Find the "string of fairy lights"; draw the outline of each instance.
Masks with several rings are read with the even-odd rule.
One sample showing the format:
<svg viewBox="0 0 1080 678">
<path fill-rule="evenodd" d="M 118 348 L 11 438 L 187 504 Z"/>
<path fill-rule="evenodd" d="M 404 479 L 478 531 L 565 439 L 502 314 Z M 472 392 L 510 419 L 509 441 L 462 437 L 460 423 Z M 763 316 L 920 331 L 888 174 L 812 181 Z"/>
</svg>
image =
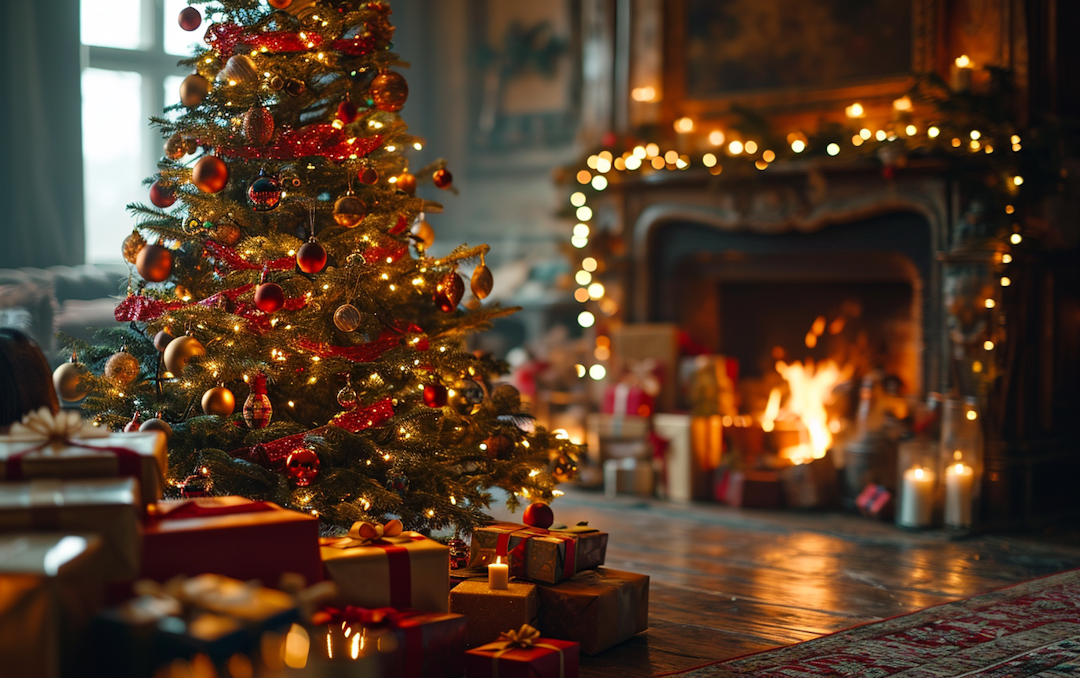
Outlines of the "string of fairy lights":
<svg viewBox="0 0 1080 678">
<path fill-rule="evenodd" d="M 1026 162 L 1021 132 L 1010 123 L 993 120 L 980 112 L 989 96 L 971 94 L 973 67 L 966 54 L 956 59 L 949 85 L 930 75 L 908 94 L 891 101 L 891 106 L 851 103 L 832 117 L 840 123 L 823 123 L 814 133 L 796 129 L 776 134 L 746 134 L 738 124 L 719 125 L 684 116 L 672 121 L 673 134 L 663 142 L 633 138 L 606 144 L 569 171 L 575 185 L 568 198 L 576 222 L 569 241 L 573 249 L 575 300 L 583 305 L 576 320 L 584 330 L 596 327 L 593 365 L 577 365 L 578 378 L 605 379 L 612 348 L 606 327 L 619 322 L 620 303 L 611 295 L 618 281 L 608 277 L 606 239 L 597 238 L 594 204 L 608 188 L 669 172 L 705 171 L 718 179 L 725 171 L 736 176 L 768 171 L 776 163 L 805 161 L 813 157 L 820 163 L 872 159 L 880 162 L 885 180 L 892 178 L 895 167 L 904 165 L 908 154 L 943 157 L 984 168 L 997 197 L 994 208 L 1000 218 L 1008 221 L 991 262 L 1000 290 L 1013 284 L 1007 266 L 1013 262 L 1012 249 L 1024 242 L 1018 208 L 1025 179 L 1020 169 Z M 1004 337 L 1002 323 L 992 323 L 995 329 L 982 345 L 987 352 L 993 351 Z M 984 308 L 1002 310 L 998 292 L 983 298 Z M 974 361 L 973 371 L 982 372 L 982 361 Z"/>
</svg>

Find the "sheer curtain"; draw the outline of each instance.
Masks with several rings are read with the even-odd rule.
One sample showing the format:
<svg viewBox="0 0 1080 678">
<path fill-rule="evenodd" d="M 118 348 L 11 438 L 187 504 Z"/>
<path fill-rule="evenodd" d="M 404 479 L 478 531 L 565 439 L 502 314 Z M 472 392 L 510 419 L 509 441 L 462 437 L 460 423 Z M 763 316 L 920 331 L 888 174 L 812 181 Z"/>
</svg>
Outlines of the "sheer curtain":
<svg viewBox="0 0 1080 678">
<path fill-rule="evenodd" d="M 4 2 L 0 17 L 0 52 L 4 57 L 0 62 L 0 268 L 81 264 L 84 258 L 79 9 L 79 0 L 16 0 Z"/>
</svg>

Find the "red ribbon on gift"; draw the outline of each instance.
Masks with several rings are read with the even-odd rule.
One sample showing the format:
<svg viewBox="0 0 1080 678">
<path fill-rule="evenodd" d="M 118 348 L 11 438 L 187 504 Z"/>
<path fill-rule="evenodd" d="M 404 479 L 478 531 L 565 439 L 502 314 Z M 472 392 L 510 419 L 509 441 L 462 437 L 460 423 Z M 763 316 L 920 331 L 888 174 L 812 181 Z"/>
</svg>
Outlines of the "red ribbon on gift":
<svg viewBox="0 0 1080 678">
<path fill-rule="evenodd" d="M 108 453 L 117 457 L 118 477 L 126 477 L 141 478 L 143 457 L 135 451 L 117 446 L 99 446 L 83 444 L 75 440 L 64 440 L 63 445 Z M 26 478 L 23 466 L 23 458 L 30 454 L 40 451 L 51 445 L 55 440 L 46 440 L 40 444 L 7 457 L 6 462 L 6 480 L 11 481 L 23 480 Z"/>
<path fill-rule="evenodd" d="M 527 547 L 527 541 L 530 536 L 536 536 L 553 537 L 562 541 L 565 548 L 563 571 L 564 578 L 571 578 L 576 572 L 576 541 L 574 537 L 565 535 L 543 528 L 522 526 L 516 529 L 498 534 L 496 545 L 496 556 L 508 557 L 511 567 L 517 576 L 524 576 L 525 551 Z M 509 549 L 510 542 L 513 537 L 518 537 L 519 541 L 513 549 Z"/>
</svg>

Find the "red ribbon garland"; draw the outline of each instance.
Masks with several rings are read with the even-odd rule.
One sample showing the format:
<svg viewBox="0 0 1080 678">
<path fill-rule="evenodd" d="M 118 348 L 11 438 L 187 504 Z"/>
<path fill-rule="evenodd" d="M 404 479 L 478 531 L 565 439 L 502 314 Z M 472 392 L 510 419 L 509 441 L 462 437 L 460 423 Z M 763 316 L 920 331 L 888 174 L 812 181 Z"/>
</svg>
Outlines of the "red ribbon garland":
<svg viewBox="0 0 1080 678">
<path fill-rule="evenodd" d="M 117 459 L 118 477 L 126 477 L 141 478 L 143 457 L 135 451 L 117 446 L 99 446 L 83 444 L 73 440 L 65 440 L 64 443 L 68 446 L 103 452 L 115 455 Z M 42 450 L 50 445 L 52 441 L 48 440 L 41 444 L 11 455 L 7 457 L 5 466 L 6 472 L 6 481 L 16 481 L 25 479 L 25 474 L 23 466 L 23 458 L 28 455 Z"/>
<path fill-rule="evenodd" d="M 235 270 L 260 270 L 267 268 L 274 270 L 289 270 L 294 268 L 296 264 L 295 257 L 288 256 L 266 262 L 262 264 L 253 263 L 245 259 L 234 249 L 213 240 L 206 240 L 205 248 L 210 256 Z"/>
<path fill-rule="evenodd" d="M 354 156 L 363 158 L 382 144 L 382 137 L 378 135 L 367 137 L 354 137 L 347 139 L 343 131 L 329 124 L 319 123 L 294 130 L 284 126 L 280 134 L 275 135 L 273 142 L 266 146 L 243 146 L 218 149 L 219 155 L 236 158 L 283 159 L 292 159 L 311 156 L 319 156 L 338 161 L 346 160 Z"/>
<path fill-rule="evenodd" d="M 260 32 L 250 31 L 233 23 L 213 24 L 207 31 L 204 40 L 223 56 L 231 55 L 239 43 L 255 48 L 265 47 L 268 52 L 299 52 L 320 47 L 324 38 L 318 33 L 305 33 L 306 39 L 290 31 L 270 31 Z M 331 42 L 331 48 L 344 54 L 359 56 L 371 53 L 376 48 L 376 39 L 372 36 L 364 36 L 348 39 L 339 39 Z"/>
</svg>

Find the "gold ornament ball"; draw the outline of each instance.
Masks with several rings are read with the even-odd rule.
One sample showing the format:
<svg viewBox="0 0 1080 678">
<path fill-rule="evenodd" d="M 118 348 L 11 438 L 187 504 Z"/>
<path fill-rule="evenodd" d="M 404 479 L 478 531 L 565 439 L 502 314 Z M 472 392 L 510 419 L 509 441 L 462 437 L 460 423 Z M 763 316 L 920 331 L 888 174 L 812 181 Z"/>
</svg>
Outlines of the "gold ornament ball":
<svg viewBox="0 0 1080 678">
<path fill-rule="evenodd" d="M 370 95 L 377 109 L 384 111 L 397 112 L 402 109 L 407 99 L 409 91 L 406 79 L 398 73 L 391 71 L 387 71 L 375 77 L 370 86 Z"/>
<path fill-rule="evenodd" d="M 423 245 L 425 250 L 431 248 L 434 243 L 435 237 L 435 233 L 433 228 L 428 222 L 421 220 L 414 225 L 411 230 L 412 234 L 418 238 Z"/>
<path fill-rule="evenodd" d="M 292 0 L 268 0 L 268 4 L 276 9 L 286 9 L 292 4 Z"/>
<path fill-rule="evenodd" d="M 218 224 L 214 229 L 211 236 L 213 239 L 227 246 L 233 246 L 241 239 L 243 234 L 241 228 L 234 224 L 226 222 L 227 223 Z"/>
<path fill-rule="evenodd" d="M 410 195 L 414 195 L 417 187 L 417 181 L 415 175 L 406 172 L 397 176 L 395 183 L 396 189 Z"/>
<path fill-rule="evenodd" d="M 208 80 L 199 74 L 192 74 L 185 77 L 180 86 L 180 99 L 182 104 L 186 107 L 194 107 L 203 101 L 210 91 L 210 84 Z"/>
<path fill-rule="evenodd" d="M 188 335 L 184 335 L 174 339 L 166 346 L 163 357 L 166 369 L 176 377 L 180 376 L 189 360 L 197 356 L 205 355 L 205 347 L 196 339 Z"/>
<path fill-rule="evenodd" d="M 130 264 L 135 264 L 139 253 L 146 244 L 146 242 L 139 232 L 134 231 L 124 239 L 122 247 L 122 253 L 124 260 Z"/>
<path fill-rule="evenodd" d="M 209 155 L 201 158 L 195 165 L 192 171 L 192 183 L 202 191 L 208 193 L 217 193 L 224 189 L 228 182 L 229 172 L 226 163 L 216 156 Z"/>
<path fill-rule="evenodd" d="M 167 157 L 175 160 L 181 158 L 185 153 L 185 141 L 180 133 L 176 132 L 165 143 L 164 148 L 164 152 Z"/>
<path fill-rule="evenodd" d="M 483 263 L 482 263 L 474 269 L 470 282 L 471 291 L 475 297 L 482 300 L 490 294 L 493 288 L 493 277 L 490 269 Z"/>
<path fill-rule="evenodd" d="M 367 209 L 363 201 L 358 198 L 354 195 L 345 195 L 337 200 L 334 206 L 333 217 L 336 223 L 347 228 L 352 228 L 358 226 L 366 215 Z"/>
<path fill-rule="evenodd" d="M 256 83 L 259 78 L 254 61 L 246 54 L 232 56 L 228 60 L 224 68 L 215 76 L 217 81 L 229 84 L 250 85 Z"/>
<path fill-rule="evenodd" d="M 104 368 L 104 377 L 118 386 L 125 386 L 130 384 L 137 379 L 140 371 L 140 365 L 137 359 L 126 351 L 123 350 L 112 355 L 107 361 Z"/>
<path fill-rule="evenodd" d="M 140 249 L 136 257 L 136 268 L 140 276 L 148 282 L 156 283 L 165 281 L 171 275 L 173 264 L 173 255 L 171 250 L 158 244 L 146 245 Z"/>
<path fill-rule="evenodd" d="M 210 415 L 216 415 L 222 417 L 230 416 L 234 412 L 235 406 L 235 398 L 233 393 L 228 389 L 222 386 L 209 389 L 205 392 L 201 401 L 202 408 L 205 414 Z"/>
<path fill-rule="evenodd" d="M 86 373 L 84 366 L 78 363 L 68 362 L 59 366 L 53 373 L 54 386 L 60 399 L 66 402 L 77 402 L 83 399 L 87 394 L 87 389 L 83 379 Z"/>
<path fill-rule="evenodd" d="M 361 319 L 359 310 L 354 306 L 350 304 L 344 304 L 335 311 L 334 318 L 335 326 L 342 331 L 347 332 L 353 331 L 360 325 Z"/>
</svg>

